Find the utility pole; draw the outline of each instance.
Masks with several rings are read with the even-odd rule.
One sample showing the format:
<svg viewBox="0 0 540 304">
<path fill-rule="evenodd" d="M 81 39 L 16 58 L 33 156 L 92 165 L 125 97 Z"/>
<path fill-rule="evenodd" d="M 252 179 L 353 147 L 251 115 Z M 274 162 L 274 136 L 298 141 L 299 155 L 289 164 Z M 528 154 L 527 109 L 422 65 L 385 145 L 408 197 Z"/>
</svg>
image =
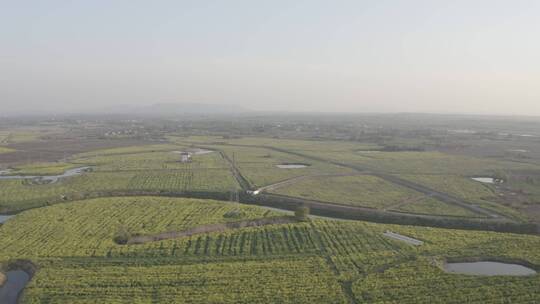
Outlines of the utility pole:
<svg viewBox="0 0 540 304">
<path fill-rule="evenodd" d="M 233 188 L 230 193 L 230 201 L 233 202 L 239 202 L 239 195 L 238 190 L 237 188 Z"/>
</svg>

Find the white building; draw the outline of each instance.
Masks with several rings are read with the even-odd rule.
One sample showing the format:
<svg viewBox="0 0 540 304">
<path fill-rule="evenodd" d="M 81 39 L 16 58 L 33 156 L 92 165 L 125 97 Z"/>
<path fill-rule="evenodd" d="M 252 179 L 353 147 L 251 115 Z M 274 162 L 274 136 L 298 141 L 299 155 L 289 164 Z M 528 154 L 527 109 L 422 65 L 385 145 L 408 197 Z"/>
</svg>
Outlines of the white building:
<svg viewBox="0 0 540 304">
<path fill-rule="evenodd" d="M 191 154 L 188 152 L 181 152 L 180 155 L 181 160 L 180 158 L 180 160 L 182 163 L 191 162 Z"/>
</svg>

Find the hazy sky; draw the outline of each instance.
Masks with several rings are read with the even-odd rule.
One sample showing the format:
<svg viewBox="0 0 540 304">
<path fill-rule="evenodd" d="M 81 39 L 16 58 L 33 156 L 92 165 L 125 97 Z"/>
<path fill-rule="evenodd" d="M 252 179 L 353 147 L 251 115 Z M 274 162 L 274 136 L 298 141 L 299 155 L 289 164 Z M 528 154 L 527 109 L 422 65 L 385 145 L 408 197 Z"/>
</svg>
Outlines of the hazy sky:
<svg viewBox="0 0 540 304">
<path fill-rule="evenodd" d="M 84 0 L 48 1 L 0 0 L 0 112 L 30 109 L 76 110 L 97 108 L 118 104 L 141 105 L 170 102 L 193 102 L 242 105 L 255 110 L 329 111 L 340 112 L 436 112 L 540 115 L 540 1 L 498 0 L 353 1 L 235 0 L 212 1 Z"/>
</svg>

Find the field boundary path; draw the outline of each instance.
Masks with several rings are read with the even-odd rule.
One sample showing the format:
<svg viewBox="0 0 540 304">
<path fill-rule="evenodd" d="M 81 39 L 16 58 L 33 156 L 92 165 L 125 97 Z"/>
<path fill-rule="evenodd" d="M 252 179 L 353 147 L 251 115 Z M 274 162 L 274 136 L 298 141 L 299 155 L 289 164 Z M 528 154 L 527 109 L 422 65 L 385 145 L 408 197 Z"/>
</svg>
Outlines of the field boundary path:
<svg viewBox="0 0 540 304">
<path fill-rule="evenodd" d="M 219 151 L 220 155 L 226 160 L 230 167 L 231 171 L 236 179 L 243 190 L 248 190 L 252 188 L 248 180 L 242 175 L 240 171 L 233 162 L 228 156 L 227 154 L 222 151 Z"/>
<path fill-rule="evenodd" d="M 421 201 L 427 198 L 431 197 L 431 195 L 427 195 L 423 194 L 422 195 L 406 199 L 399 202 L 390 206 L 383 208 L 380 210 L 386 211 L 393 210 L 397 210 L 401 207 L 405 206 L 406 205 L 413 204 Z"/>
</svg>

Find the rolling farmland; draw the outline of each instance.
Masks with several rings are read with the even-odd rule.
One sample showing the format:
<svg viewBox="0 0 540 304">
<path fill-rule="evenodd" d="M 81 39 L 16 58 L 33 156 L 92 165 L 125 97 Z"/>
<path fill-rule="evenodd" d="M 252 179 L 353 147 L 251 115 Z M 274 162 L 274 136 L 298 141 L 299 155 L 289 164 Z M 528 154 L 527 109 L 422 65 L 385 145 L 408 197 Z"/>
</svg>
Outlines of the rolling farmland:
<svg viewBox="0 0 540 304">
<path fill-rule="evenodd" d="M 157 194 L 161 192 L 174 193 L 197 192 L 214 192 L 225 193 L 239 188 L 226 163 L 217 153 L 210 153 L 194 157 L 192 162 L 186 163 L 178 162 L 179 155 L 162 149 L 177 150 L 183 147 L 159 146 L 122 148 L 100 151 L 98 156 L 80 155 L 66 163 L 35 163 L 15 168 L 14 174 L 56 174 L 69 168 L 81 166 L 91 166 L 93 171 L 76 176 L 61 179 L 54 183 L 48 184 L 36 184 L 23 179 L 6 180 L 0 180 L 0 212 L 11 212 L 58 202 L 112 193 L 148 192 Z"/>
<path fill-rule="evenodd" d="M 540 304 L 540 39 L 540 1 L 95 1 L 3 1 L 0 7 L 2 45 L 0 51 L 0 304 Z"/>
<path fill-rule="evenodd" d="M 40 268 L 22 296 L 25 303 L 52 301 L 56 303 L 83 303 L 95 298 L 108 303 L 124 303 L 126 298 L 132 298 L 142 303 L 158 300 L 191 303 L 240 303 L 290 302 L 309 303 L 314 301 L 346 303 L 350 300 L 395 303 L 427 303 L 431 298 L 425 293 L 426 281 L 436 277 L 437 297 L 441 302 L 468 299 L 471 293 L 481 291 L 518 304 L 538 300 L 538 276 L 485 278 L 444 273 L 437 264 L 447 258 L 474 257 L 495 257 L 526 261 L 533 265 L 540 265 L 540 257 L 537 250 L 540 240 L 534 236 L 375 224 L 351 221 L 314 220 L 306 223 L 284 224 L 235 230 L 136 245 L 117 245 L 111 239 L 118 225 L 124 225 L 134 233 L 152 233 L 182 229 L 212 223 L 238 220 L 225 217 L 231 211 L 241 211 L 243 219 L 280 215 L 261 208 L 207 200 L 139 197 L 95 199 L 22 212 L 0 228 L 0 238 L 5 246 L 0 249 L 0 260 L 29 259 Z M 424 244 L 417 247 L 382 236 L 386 229 L 422 240 Z M 466 286 L 468 291 L 455 297 L 456 286 Z M 505 284 L 505 294 L 499 292 L 501 284 Z"/>
<path fill-rule="evenodd" d="M 52 174 L 77 166 L 92 166 L 92 172 L 60 180 L 55 184 L 36 185 L 25 180 L 0 180 L 0 211 L 9 212 L 61 201 L 106 195 L 136 194 L 141 193 L 156 194 L 207 193 L 216 197 L 227 197 L 242 187 L 253 190 L 263 187 L 270 187 L 268 192 L 303 199 L 422 215 L 437 215 L 459 217 L 485 217 L 461 206 L 445 202 L 385 178 L 388 171 L 384 166 L 390 166 L 399 172 L 404 171 L 418 172 L 424 166 L 429 174 L 399 174 L 394 176 L 455 197 L 460 200 L 509 216 L 519 222 L 525 218 L 514 210 L 498 204 L 493 189 L 468 179 L 465 174 L 485 163 L 469 164 L 473 159 L 466 160 L 467 170 L 461 170 L 464 159 L 439 153 L 415 152 L 376 152 L 377 146 L 333 141 L 313 141 L 249 138 L 227 140 L 209 137 L 193 137 L 181 138 L 171 137 L 173 143 L 114 148 L 81 153 L 70 157 L 66 162 L 50 163 L 33 163 L 15 167 L 12 174 Z M 190 162 L 179 162 L 179 151 L 197 151 L 198 147 L 208 148 L 215 151 L 194 156 Z M 441 168 L 460 170 L 460 175 L 439 174 Z M 277 167 L 282 164 L 304 164 L 304 168 L 285 169 Z M 233 174 L 233 166 L 243 180 L 238 181 Z M 274 189 L 271 185 L 291 180 L 285 184 Z M 474 172 L 485 173 L 485 168 Z M 417 168 L 408 170 L 404 165 Z"/>
<path fill-rule="evenodd" d="M 364 175 L 356 175 L 354 176 L 318 177 L 304 180 L 273 190 L 274 193 L 290 196 L 349 205 L 380 209 L 411 211 L 412 212 L 444 215 L 467 216 L 475 216 L 475 214 L 465 209 L 446 204 L 430 198 L 421 193 L 393 184 L 374 176 Z"/>
<path fill-rule="evenodd" d="M 212 225 L 284 216 L 279 210 L 224 201 L 173 197 L 193 196 L 245 201 L 247 190 L 258 189 L 270 198 L 263 204 L 272 207 L 272 195 L 323 204 L 372 209 L 377 212 L 432 217 L 442 221 L 449 217 L 465 222 L 491 220 L 481 213 L 442 200 L 391 179 L 396 177 L 505 215 L 518 223 L 525 223 L 525 218 L 518 211 L 498 203 L 498 189 L 469 179 L 471 172 L 489 173 L 506 164 L 502 163 L 477 171 L 471 162 L 456 166 L 463 158 L 420 152 L 374 152 L 379 146 L 337 142 L 245 138 L 228 140 L 206 137 L 173 138 L 170 143 L 97 150 L 73 155 L 60 162 L 37 162 L 12 167 L 10 174 L 56 175 L 68 169 L 89 166 L 89 171 L 48 184 L 28 179 L 0 180 L 0 212 L 23 211 L 0 226 L 0 263 L 31 263 L 37 269 L 21 298 L 22 303 L 86 303 L 97 300 L 104 303 L 147 303 L 164 302 L 187 303 L 432 303 L 463 302 L 484 299 L 496 303 L 498 299 L 519 303 L 538 302 L 538 275 L 526 277 L 478 277 L 446 273 L 442 267 L 447 260 L 491 259 L 521 263 L 540 271 L 539 236 L 370 223 L 359 221 L 337 221 L 314 217 L 306 222 L 292 222 L 199 233 L 188 236 L 124 245 L 115 244 L 114 236 L 122 233 L 132 238 L 175 233 Z M 420 240 L 422 245 L 414 246 L 383 235 L 389 231 Z M 180 162 L 179 151 L 193 151 L 189 162 Z M 437 286 L 437 293 L 427 292 L 428 281 Z M 439 168 L 428 162 L 445 159 Z"/>
</svg>

